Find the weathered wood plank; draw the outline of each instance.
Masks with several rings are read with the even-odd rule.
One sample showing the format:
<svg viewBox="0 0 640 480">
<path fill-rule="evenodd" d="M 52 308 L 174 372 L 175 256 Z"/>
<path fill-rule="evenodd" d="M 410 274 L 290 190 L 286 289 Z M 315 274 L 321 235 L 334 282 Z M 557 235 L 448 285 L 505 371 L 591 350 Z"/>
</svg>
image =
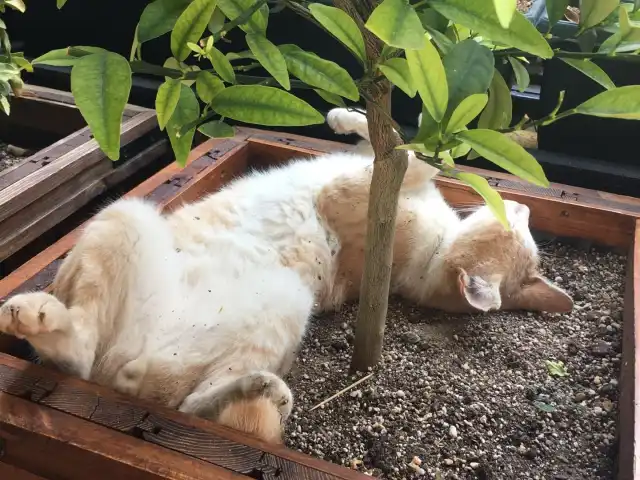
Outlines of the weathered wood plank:
<svg viewBox="0 0 640 480">
<path fill-rule="evenodd" d="M 0 232 L 4 232 L 0 237 L 0 261 L 2 261 L 53 227 L 106 190 L 106 186 L 102 180 L 112 169 L 110 165 L 101 162 L 84 171 L 69 181 L 53 189 L 47 196 L 39 198 L 15 214 L 0 222 Z"/>
<path fill-rule="evenodd" d="M 87 126 L 54 143 L 49 146 L 42 149 L 10 168 L 0 172 L 0 191 L 15 183 L 30 174 L 50 164 L 53 160 L 70 152 L 78 146 L 90 141 L 91 135 Z"/>
<path fill-rule="evenodd" d="M 160 140 L 116 168 L 109 162 L 100 162 L 67 182 L 54 189 L 45 197 L 40 198 L 4 221 L 0 222 L 0 232 L 7 232 L 5 236 L 0 236 L 0 261 L 5 259 L 43 234 L 74 213 L 101 194 L 114 187 L 139 170 L 149 165 L 160 157 L 169 153 L 170 148 L 168 140 Z"/>
<path fill-rule="evenodd" d="M 42 477 L 33 474 L 26 471 L 0 461 L 0 478 L 10 480 L 47 480 Z"/>
<path fill-rule="evenodd" d="M 108 389 L 0 354 L 0 391 L 16 399 L 4 401 L 0 392 L 0 407 L 5 404 L 16 405 L 18 411 L 0 408 L 0 439 L 3 434 L 3 426 L 7 425 L 76 445 L 93 453 L 113 458 L 129 467 L 131 462 L 121 458 L 122 448 L 112 453 L 110 445 L 100 446 L 101 442 L 127 444 L 130 437 L 135 437 L 137 445 L 129 445 L 137 457 L 142 457 L 144 449 L 160 446 L 199 462 L 220 468 L 234 475 L 220 478 L 242 478 L 243 474 L 255 478 L 276 478 L 280 480 L 360 480 L 368 477 L 340 466 L 321 461 L 279 446 L 268 445 L 254 438 L 205 420 L 118 394 Z M 58 422 L 58 415 L 72 416 L 75 421 L 65 420 L 68 424 L 61 426 Z M 2 459 L 22 469 L 27 465 L 19 460 L 7 461 L 10 456 Z M 79 472 L 69 470 L 64 478 L 78 478 Z M 42 476 L 41 469 L 28 469 Z M 146 445 L 141 445 L 136 439 L 143 439 Z M 28 441 L 38 441 L 31 436 Z M 94 441 L 95 437 L 100 437 L 101 441 Z M 70 455 L 81 455 L 71 451 Z"/>
<path fill-rule="evenodd" d="M 630 248 L 628 260 L 627 280 L 625 294 L 623 334 L 622 357 L 620 385 L 621 392 L 619 403 L 619 431 L 618 480 L 638 480 L 640 476 L 640 221 L 637 221 L 635 231 L 634 242 Z"/>
<path fill-rule="evenodd" d="M 105 159 L 105 155 L 100 149 L 96 141 L 92 140 L 55 159 L 50 163 L 29 175 L 8 186 L 0 192 L 0 221 L 7 218 L 76 175 L 99 162 Z M 137 115 L 123 124 L 121 130 L 121 145 L 125 145 L 149 131 L 158 124 L 154 113 L 149 112 Z"/>
<path fill-rule="evenodd" d="M 197 480 L 213 479 L 224 480 L 239 480 L 247 477 L 235 474 L 215 465 L 193 458 L 188 458 L 152 444 L 50 408 L 44 407 L 10 394 L 0 392 L 0 439 L 4 440 L 5 450 L 2 461 L 7 464 L 48 479 L 83 480 L 87 478 L 98 480 L 141 480 L 164 479 Z"/>
<path fill-rule="evenodd" d="M 57 102 L 66 105 L 70 105 L 75 107 L 75 101 L 71 92 L 68 92 L 47 87 L 35 85 L 25 85 L 21 95 L 21 97 L 36 99 L 47 100 L 53 102 Z M 150 109 L 130 104 L 125 105 L 125 113 L 132 115 L 144 112 L 152 111 Z"/>
<path fill-rule="evenodd" d="M 203 158 L 208 164 L 204 169 L 184 183 L 180 187 L 169 201 L 165 203 L 163 210 L 168 213 L 187 203 L 193 202 L 205 195 L 219 189 L 234 178 L 245 173 L 249 160 L 247 143 L 224 142 Z"/>
</svg>

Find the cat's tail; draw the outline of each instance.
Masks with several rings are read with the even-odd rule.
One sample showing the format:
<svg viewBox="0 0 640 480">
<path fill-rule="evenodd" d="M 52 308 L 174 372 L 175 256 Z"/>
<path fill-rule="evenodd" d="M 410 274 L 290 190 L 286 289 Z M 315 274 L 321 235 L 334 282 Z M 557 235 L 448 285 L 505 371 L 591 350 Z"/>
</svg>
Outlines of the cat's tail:
<svg viewBox="0 0 640 480">
<path fill-rule="evenodd" d="M 282 443 L 282 432 L 281 415 L 278 408 L 271 399 L 264 397 L 259 397 L 252 399 L 240 399 L 226 405 L 218 417 L 217 422 L 228 427 L 245 432 L 268 443 L 274 443 L 278 444 Z"/>
</svg>

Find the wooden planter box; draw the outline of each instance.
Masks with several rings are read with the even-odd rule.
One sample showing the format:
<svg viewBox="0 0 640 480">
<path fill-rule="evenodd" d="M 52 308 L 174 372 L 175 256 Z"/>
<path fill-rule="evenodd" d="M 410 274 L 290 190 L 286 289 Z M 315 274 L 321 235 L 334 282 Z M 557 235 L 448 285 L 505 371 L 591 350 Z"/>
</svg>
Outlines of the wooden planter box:
<svg viewBox="0 0 640 480">
<path fill-rule="evenodd" d="M 121 130 L 121 159 L 114 163 L 100 150 L 69 93 L 33 86 L 26 86 L 22 97 L 13 99 L 11 116 L 0 115 L 0 140 L 41 149 L 34 154 L 25 158 L 17 164 L 0 172 L 0 263 L 99 195 L 122 182 L 139 170 L 169 151 L 168 142 L 153 134 L 157 124 L 154 111 L 130 105 L 125 109 Z"/>
<path fill-rule="evenodd" d="M 205 420 L 122 396 L 102 387 L 60 374 L 0 352 L 0 478 L 22 479 L 84 479 L 90 470 L 92 479 L 239 479 L 243 478 L 293 480 L 371 478 L 357 472 L 280 447 L 273 447 Z M 625 311 L 619 430 L 620 442 L 618 480 L 640 479 L 640 383 L 640 363 L 636 357 L 640 318 L 640 200 L 558 185 L 545 189 L 525 185 L 511 176 L 474 170 L 483 174 L 508 198 L 523 202 L 530 206 L 533 228 L 559 236 L 575 237 L 630 251 Z M 218 189 L 234 177 L 248 170 L 281 163 L 293 157 L 352 148 L 343 144 L 239 128 L 235 138 L 208 141 L 193 150 L 186 169 L 172 164 L 130 192 L 131 196 L 145 197 L 162 205 L 168 211 Z M 79 232 L 78 228 L 38 255 L 0 282 L 0 299 L 27 289 L 47 289 L 64 255 L 74 244 Z M 454 180 L 439 178 L 438 183 L 446 198 L 453 204 L 479 203 L 479 198 L 469 188 Z M 0 338 L 0 351 L 9 351 L 16 341 L 11 337 Z"/>
</svg>

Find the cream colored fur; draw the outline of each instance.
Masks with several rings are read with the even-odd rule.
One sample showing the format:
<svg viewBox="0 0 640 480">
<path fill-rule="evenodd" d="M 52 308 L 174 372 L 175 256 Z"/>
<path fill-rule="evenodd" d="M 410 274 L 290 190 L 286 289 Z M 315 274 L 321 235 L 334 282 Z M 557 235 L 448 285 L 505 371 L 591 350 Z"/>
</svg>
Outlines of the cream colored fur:
<svg viewBox="0 0 640 480">
<path fill-rule="evenodd" d="M 141 200 L 120 200 L 106 208 L 93 219 L 57 274 L 51 295 L 40 292 L 15 295 L 0 309 L 0 331 L 28 339 L 43 358 L 66 371 L 135 396 L 156 401 L 248 431 L 268 441 L 279 441 L 279 423 L 273 419 L 286 419 L 292 405 L 292 394 L 280 377 L 289 370 L 312 310 L 330 310 L 358 296 L 362 268 L 372 156 L 369 145 L 362 143 L 358 153 L 336 153 L 313 159 L 302 159 L 269 171 L 252 173 L 199 202 L 185 206 L 166 217 Z M 507 207 L 513 230 L 506 233 L 484 206 L 463 221 L 445 202 L 431 179 L 437 172 L 411 155 L 400 198 L 392 274 L 394 291 L 417 303 L 455 311 L 519 308 L 558 311 L 572 308 L 569 296 L 537 275 L 537 249 L 528 229 L 528 207 L 509 201 Z M 328 115 L 328 123 L 339 133 L 356 133 L 365 139 L 369 138 L 365 116 L 337 108 Z"/>
</svg>

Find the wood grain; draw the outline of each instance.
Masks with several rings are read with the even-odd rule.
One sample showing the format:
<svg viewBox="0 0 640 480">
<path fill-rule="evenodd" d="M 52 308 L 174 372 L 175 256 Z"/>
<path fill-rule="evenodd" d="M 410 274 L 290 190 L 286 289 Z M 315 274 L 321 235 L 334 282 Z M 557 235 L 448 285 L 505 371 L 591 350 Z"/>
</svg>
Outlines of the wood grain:
<svg viewBox="0 0 640 480">
<path fill-rule="evenodd" d="M 0 223 L 0 232 L 7 232 L 0 236 L 0 261 L 5 259 L 43 234 L 74 213 L 94 199 L 169 152 L 170 147 L 168 140 L 160 140 L 116 168 L 111 163 L 101 162 L 86 170 L 54 189 L 46 196 L 38 199 L 20 211 Z"/>
<path fill-rule="evenodd" d="M 0 479 L 13 480 L 47 480 L 42 477 L 32 474 L 25 470 L 19 469 L 15 467 L 4 462 L 0 461 Z"/>
<path fill-rule="evenodd" d="M 30 174 L 50 164 L 56 158 L 68 153 L 78 146 L 90 141 L 91 135 L 87 126 L 71 134 L 40 150 L 12 167 L 0 172 L 0 191 L 4 189 L 20 180 Z"/>
<path fill-rule="evenodd" d="M 143 440 L 150 447 L 163 447 L 169 451 L 185 455 L 190 459 L 217 467 L 236 475 L 222 478 L 242 478 L 245 474 L 253 478 L 276 478 L 280 480 L 361 480 L 368 477 L 345 468 L 291 451 L 281 446 L 268 445 L 256 439 L 205 420 L 118 394 L 108 389 L 0 354 L 0 397 L 0 439 L 3 434 L 3 425 L 7 424 L 40 435 L 54 435 L 57 440 L 68 441 L 90 452 L 105 456 L 111 447 L 102 443 L 118 442 L 126 445 L 130 437 Z M 74 419 L 73 426 L 59 426 L 53 413 L 69 416 Z M 3 399 L 9 396 L 18 399 L 19 413 L 6 407 Z M 146 456 L 140 442 L 127 448 L 141 457 Z M 18 457 L 10 463 L 4 456 L 3 461 L 24 469 L 27 465 Z M 125 463 L 131 461 L 120 458 L 123 448 L 108 455 Z M 67 472 L 68 478 L 80 478 L 75 470 Z M 41 469 L 29 469 L 34 473 L 42 475 Z M 26 442 L 38 440 L 30 436 Z M 39 425 L 44 417 L 46 426 Z M 93 441 L 97 435 L 101 441 Z M 70 433 L 75 429 L 75 436 Z"/>
<path fill-rule="evenodd" d="M 62 184 L 52 190 L 45 196 L 37 199 L 15 214 L 0 222 L 0 254 L 0 261 L 2 261 L 53 227 L 103 192 L 108 188 L 101 179 L 113 170 L 109 164 L 101 162 L 81 172 L 69 181 Z"/>
<path fill-rule="evenodd" d="M 225 184 L 246 172 L 249 159 L 247 144 L 228 141 L 223 143 L 203 158 L 208 160 L 208 165 L 194 176 L 184 182 L 172 197 L 164 206 L 164 212 L 170 212 L 187 203 L 194 202 L 209 193 L 217 191 Z"/>
<path fill-rule="evenodd" d="M 6 446 L 2 462 L 48 479 L 83 480 L 87 479 L 106 480 L 196 479 L 238 480 L 246 478 L 196 458 L 187 458 L 172 451 L 64 413 L 31 402 L 9 394 L 0 392 L 0 437 Z"/>
<path fill-rule="evenodd" d="M 39 198 L 45 195 L 58 186 L 99 162 L 107 159 L 94 139 L 61 156 L 45 166 L 8 186 L 0 192 L 0 221 L 4 220 Z M 137 115 L 123 124 L 121 130 L 121 145 L 125 145 L 149 131 L 158 124 L 154 112 L 147 112 Z"/>
<path fill-rule="evenodd" d="M 619 431 L 618 480 L 640 480 L 640 221 L 637 221 L 635 231 L 634 242 L 630 248 L 628 259 L 627 278 L 625 293 L 622 356 L 620 387 L 621 391 L 619 405 L 620 416 Z"/>
</svg>

